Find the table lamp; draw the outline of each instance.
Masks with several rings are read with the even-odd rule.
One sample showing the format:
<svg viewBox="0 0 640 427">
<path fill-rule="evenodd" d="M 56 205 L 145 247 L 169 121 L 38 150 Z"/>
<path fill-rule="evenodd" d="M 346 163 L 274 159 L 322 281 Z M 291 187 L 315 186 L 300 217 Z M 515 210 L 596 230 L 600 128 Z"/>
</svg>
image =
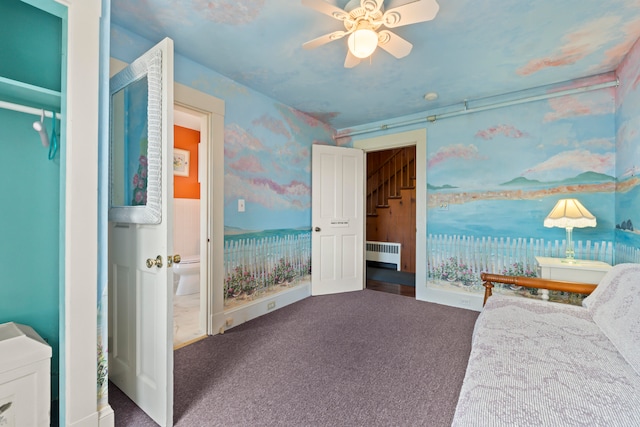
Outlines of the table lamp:
<svg viewBox="0 0 640 427">
<path fill-rule="evenodd" d="M 587 227 L 596 227 L 596 218 L 576 199 L 560 199 L 555 206 L 545 219 L 544 224 L 545 227 L 561 227 L 566 229 L 566 257 L 565 262 L 574 262 L 574 246 L 572 238 L 572 232 L 574 227 L 580 228 Z"/>
</svg>

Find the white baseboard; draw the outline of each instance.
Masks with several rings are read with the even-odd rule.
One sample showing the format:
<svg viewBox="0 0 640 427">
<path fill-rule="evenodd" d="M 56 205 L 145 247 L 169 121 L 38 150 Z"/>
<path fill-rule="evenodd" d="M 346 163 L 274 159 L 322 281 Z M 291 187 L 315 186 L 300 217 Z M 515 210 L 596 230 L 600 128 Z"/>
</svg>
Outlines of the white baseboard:
<svg viewBox="0 0 640 427">
<path fill-rule="evenodd" d="M 311 282 L 306 282 L 273 295 L 256 300 L 236 308 L 231 309 L 214 315 L 213 322 L 214 327 L 213 332 L 215 334 L 223 332 L 228 329 L 236 326 L 263 315 L 311 296 Z"/>
<path fill-rule="evenodd" d="M 67 422 L 67 426 L 70 427 L 94 427 L 98 425 L 99 421 L 98 412 L 94 412 L 82 419 L 74 422 Z"/>
<path fill-rule="evenodd" d="M 99 414 L 98 427 L 114 427 L 115 423 L 115 417 L 113 409 L 108 405 L 99 410 Z"/>
<path fill-rule="evenodd" d="M 483 294 L 477 294 L 465 292 L 457 292 L 437 289 L 427 286 L 426 288 L 426 292 L 422 292 L 417 298 L 419 300 L 441 304 L 459 308 L 467 309 L 477 311 L 482 311 L 483 301 L 484 297 Z"/>
</svg>

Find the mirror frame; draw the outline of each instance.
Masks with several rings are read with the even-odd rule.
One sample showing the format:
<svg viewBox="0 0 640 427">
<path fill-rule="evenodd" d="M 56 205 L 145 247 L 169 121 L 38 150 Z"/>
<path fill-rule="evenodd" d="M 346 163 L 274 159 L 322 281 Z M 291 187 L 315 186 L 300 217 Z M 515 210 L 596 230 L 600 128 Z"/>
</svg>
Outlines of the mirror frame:
<svg viewBox="0 0 640 427">
<path fill-rule="evenodd" d="M 142 56 L 110 79 L 109 102 L 109 110 L 110 114 L 109 129 L 109 221 L 127 223 L 150 224 L 159 224 L 162 219 L 162 202 L 161 197 L 162 175 L 162 107 L 161 103 L 162 65 L 162 52 L 157 49 Z M 113 202 L 114 186 L 114 165 L 113 118 L 113 95 L 145 76 L 147 77 L 148 90 L 147 95 L 147 138 L 148 142 L 147 151 L 148 170 L 147 181 L 147 201 L 145 206 L 114 206 Z"/>
</svg>

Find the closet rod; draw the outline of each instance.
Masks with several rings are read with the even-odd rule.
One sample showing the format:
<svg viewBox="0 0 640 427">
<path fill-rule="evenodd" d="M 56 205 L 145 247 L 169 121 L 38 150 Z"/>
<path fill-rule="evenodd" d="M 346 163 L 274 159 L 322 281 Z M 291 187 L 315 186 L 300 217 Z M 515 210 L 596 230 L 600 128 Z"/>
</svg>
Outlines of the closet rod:
<svg viewBox="0 0 640 427">
<path fill-rule="evenodd" d="M 60 113 L 56 113 L 49 111 L 45 109 L 41 109 L 36 108 L 8 102 L 4 101 L 0 101 L 0 108 L 7 109 L 15 111 L 33 115 L 40 116 L 44 110 L 45 117 L 52 118 L 54 113 L 57 119 L 61 119 L 62 117 Z"/>
</svg>

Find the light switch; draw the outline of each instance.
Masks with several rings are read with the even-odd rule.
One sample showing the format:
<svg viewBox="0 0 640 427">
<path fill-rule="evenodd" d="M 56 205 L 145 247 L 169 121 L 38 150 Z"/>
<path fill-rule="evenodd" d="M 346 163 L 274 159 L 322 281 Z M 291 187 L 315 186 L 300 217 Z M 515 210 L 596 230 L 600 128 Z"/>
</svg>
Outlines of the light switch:
<svg viewBox="0 0 640 427">
<path fill-rule="evenodd" d="M 245 200 L 243 199 L 238 199 L 238 212 L 244 212 L 245 210 Z"/>
</svg>

